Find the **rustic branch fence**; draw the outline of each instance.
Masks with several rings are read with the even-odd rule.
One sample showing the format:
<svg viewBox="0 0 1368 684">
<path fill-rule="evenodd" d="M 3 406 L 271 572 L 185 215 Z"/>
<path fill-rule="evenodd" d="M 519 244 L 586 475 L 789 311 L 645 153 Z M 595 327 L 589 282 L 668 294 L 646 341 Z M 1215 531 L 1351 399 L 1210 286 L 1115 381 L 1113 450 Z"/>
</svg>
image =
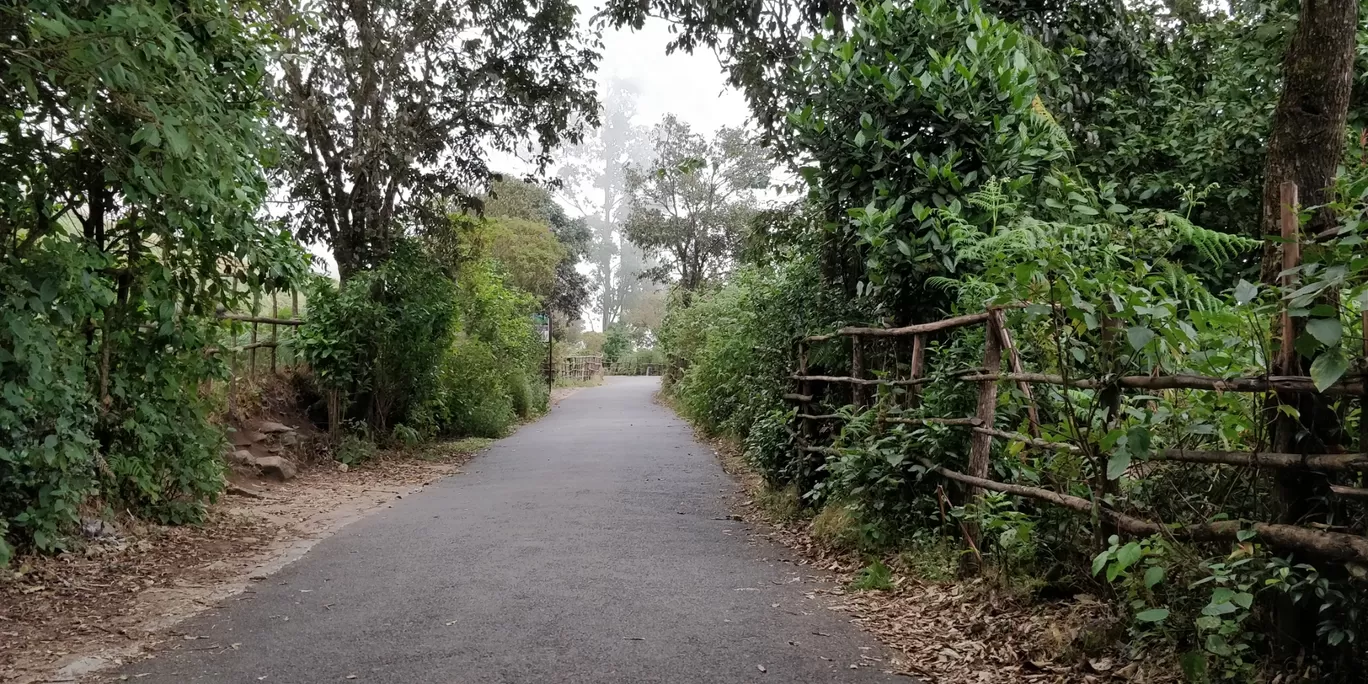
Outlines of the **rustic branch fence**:
<svg viewBox="0 0 1368 684">
<path fill-rule="evenodd" d="M 819 400 L 833 398 L 833 386 L 848 387 L 848 393 L 835 393 L 837 400 L 847 398 L 856 411 L 870 409 L 870 389 L 887 388 L 892 396 L 880 403 L 876 430 L 899 424 L 953 426 L 971 432 L 966 472 L 952 470 L 922 457 L 918 462 L 927 472 L 962 485 L 961 503 L 973 502 L 984 489 L 1027 498 L 1091 516 L 1101 542 L 1103 529 L 1138 536 L 1161 534 L 1182 541 L 1235 541 L 1247 530 L 1272 546 L 1368 565 L 1368 537 L 1318 526 L 1230 520 L 1195 524 L 1172 524 L 1138 518 L 1114 509 L 1104 502 L 1116 484 L 1106 478 L 1106 455 L 1089 437 L 1079 437 L 1079 444 L 1041 439 L 1039 411 L 1032 388 L 1040 385 L 1115 392 L 1123 388 L 1145 392 L 1168 390 L 1265 394 L 1270 402 L 1289 403 L 1298 395 L 1316 392 L 1312 378 L 1293 374 L 1230 378 L 1189 375 L 1158 375 L 1080 378 L 1026 371 L 1007 325 L 1004 309 L 1023 308 L 1020 304 L 899 328 L 849 327 L 799 340 L 795 347 L 795 391 L 783 397 L 798 406 L 791 430 L 799 463 L 810 454 L 824 456 L 837 450 L 823 443 L 821 425 L 847 420 L 843 413 L 817 413 Z M 1088 497 L 990 479 L 990 453 L 994 440 L 1014 441 L 1025 448 L 1074 453 L 1092 458 L 1099 477 L 1089 484 Z M 1368 473 L 1368 453 L 1300 453 L 1240 452 L 1167 449 L 1152 453 L 1151 461 L 1334 473 Z M 983 325 L 985 338 L 981 368 L 929 377 L 925 369 L 926 347 L 934 334 Z M 969 383 L 979 387 L 974 416 L 915 416 L 921 387 L 932 382 Z M 809 373 L 812 345 L 847 339 L 850 349 L 849 376 Z M 1028 433 L 997 429 L 998 391 L 1003 382 L 1016 387 L 1025 406 Z M 1361 409 L 1368 409 L 1368 377 L 1346 376 L 1324 393 L 1360 402 Z M 1290 209 L 1284 216 L 1289 249 L 1285 250 L 1285 269 L 1297 266 L 1296 219 Z M 1279 368 L 1290 368 L 1293 326 L 1285 311 L 1280 325 L 1283 342 Z M 976 571 L 979 548 L 978 530 L 967 524 L 961 528 L 970 554 L 968 572 Z M 1327 490 L 1336 497 L 1367 497 L 1368 489 L 1333 484 Z M 868 369 L 871 357 L 882 357 L 882 374 L 872 378 Z M 1368 312 L 1363 313 L 1364 330 L 1368 332 Z M 1011 372 L 1002 372 L 1004 357 Z M 1294 187 L 1288 205 L 1295 206 Z M 1362 353 L 1368 358 L 1367 339 Z"/>
<path fill-rule="evenodd" d="M 585 382 L 603 374 L 602 355 L 582 355 L 567 357 L 558 364 L 557 377 L 561 379 Z"/>
</svg>

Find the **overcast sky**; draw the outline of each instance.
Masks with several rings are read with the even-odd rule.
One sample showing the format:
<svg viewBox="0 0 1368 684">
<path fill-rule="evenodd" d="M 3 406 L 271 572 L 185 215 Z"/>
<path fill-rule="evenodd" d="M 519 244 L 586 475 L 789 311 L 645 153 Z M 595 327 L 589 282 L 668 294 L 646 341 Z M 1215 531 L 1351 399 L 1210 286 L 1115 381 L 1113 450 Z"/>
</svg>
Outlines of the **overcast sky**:
<svg viewBox="0 0 1368 684">
<path fill-rule="evenodd" d="M 737 126 L 745 122 L 748 113 L 741 94 L 726 86 L 722 72 L 714 55 L 709 51 L 691 55 L 681 53 L 665 56 L 665 46 L 671 37 L 667 24 L 660 20 L 649 20 L 641 31 L 611 31 L 604 35 L 604 49 L 598 77 L 601 83 L 616 77 L 634 83 L 639 91 L 637 124 L 648 125 L 656 123 L 666 114 L 674 113 L 693 126 L 696 131 L 706 135 L 725 125 Z M 598 0 L 578 0 L 584 22 L 593 14 Z"/>
</svg>

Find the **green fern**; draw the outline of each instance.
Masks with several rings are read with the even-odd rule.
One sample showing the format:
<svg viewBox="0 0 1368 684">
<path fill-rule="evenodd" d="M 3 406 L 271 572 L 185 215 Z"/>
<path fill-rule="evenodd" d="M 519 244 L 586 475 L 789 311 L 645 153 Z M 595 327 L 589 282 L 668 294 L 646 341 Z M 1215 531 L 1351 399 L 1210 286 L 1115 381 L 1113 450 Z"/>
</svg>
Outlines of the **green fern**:
<svg viewBox="0 0 1368 684">
<path fill-rule="evenodd" d="M 1168 212 L 1159 212 L 1155 218 L 1160 225 L 1167 225 L 1172 229 L 1177 240 L 1194 248 L 1201 257 L 1214 264 L 1223 264 L 1260 247 L 1263 243 L 1259 240 L 1212 230 L 1197 226 L 1184 217 Z"/>
</svg>

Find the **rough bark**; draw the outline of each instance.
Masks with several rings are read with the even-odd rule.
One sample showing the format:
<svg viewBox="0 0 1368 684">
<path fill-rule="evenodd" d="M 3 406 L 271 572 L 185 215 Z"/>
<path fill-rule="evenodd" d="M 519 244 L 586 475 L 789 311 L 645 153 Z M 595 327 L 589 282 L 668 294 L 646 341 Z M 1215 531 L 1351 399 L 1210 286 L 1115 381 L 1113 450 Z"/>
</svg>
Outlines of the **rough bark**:
<svg viewBox="0 0 1368 684">
<path fill-rule="evenodd" d="M 1343 155 L 1353 72 L 1357 3 L 1352 0 L 1303 0 L 1297 28 L 1284 55 L 1283 91 L 1275 111 L 1267 152 L 1260 227 L 1262 236 L 1279 234 L 1280 185 L 1290 180 L 1300 188 L 1302 206 L 1320 206 L 1329 199 L 1337 167 Z M 1276 283 L 1279 260 L 1278 244 L 1269 244 L 1264 255 L 1263 281 L 1267 283 Z M 1334 219 L 1330 211 L 1320 210 L 1315 213 L 1306 229 L 1308 233 L 1315 234 L 1330 227 Z"/>
</svg>

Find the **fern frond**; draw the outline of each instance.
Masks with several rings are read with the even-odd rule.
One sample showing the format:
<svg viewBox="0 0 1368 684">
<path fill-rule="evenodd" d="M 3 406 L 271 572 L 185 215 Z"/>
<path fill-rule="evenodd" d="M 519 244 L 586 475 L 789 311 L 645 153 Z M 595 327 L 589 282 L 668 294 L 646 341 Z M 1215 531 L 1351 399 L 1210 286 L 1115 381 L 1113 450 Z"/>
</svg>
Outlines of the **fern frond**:
<svg viewBox="0 0 1368 684">
<path fill-rule="evenodd" d="M 1159 222 L 1172 228 L 1176 239 L 1194 248 L 1201 257 L 1214 264 L 1223 264 L 1261 246 L 1262 241 L 1242 236 L 1219 232 L 1197 226 L 1184 217 L 1170 212 L 1160 212 L 1157 217 Z"/>
<path fill-rule="evenodd" d="M 957 291 L 964 284 L 960 281 L 955 279 L 942 276 L 930 276 L 923 283 L 925 287 L 943 292 L 948 294 Z"/>
</svg>

